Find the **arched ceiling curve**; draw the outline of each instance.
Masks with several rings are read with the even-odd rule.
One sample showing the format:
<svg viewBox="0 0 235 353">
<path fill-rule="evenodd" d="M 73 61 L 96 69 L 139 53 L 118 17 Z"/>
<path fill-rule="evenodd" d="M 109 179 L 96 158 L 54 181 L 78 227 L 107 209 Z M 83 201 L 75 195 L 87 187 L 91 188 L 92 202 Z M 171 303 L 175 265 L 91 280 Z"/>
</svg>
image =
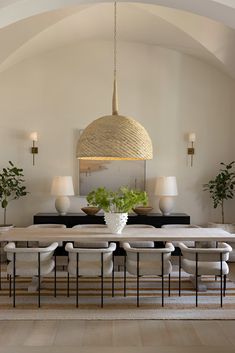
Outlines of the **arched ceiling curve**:
<svg viewBox="0 0 235 353">
<path fill-rule="evenodd" d="M 235 31 L 231 28 L 213 20 L 187 12 L 159 6 L 142 4 L 131 4 L 123 1 L 119 6 L 119 32 L 120 40 L 139 42 L 154 45 L 159 45 L 189 54 L 204 60 L 222 69 L 235 79 Z M 70 42 L 87 39 L 97 39 L 112 40 L 112 4 L 88 4 L 86 0 L 86 5 L 62 8 L 25 19 L 0 30 L 1 51 L 0 56 L 0 72 L 5 69 L 28 57 L 52 48 L 66 45 Z M 20 4 L 22 0 L 1 1 L 1 6 L 8 3 L 6 9 Z M 56 5 L 57 1 L 53 0 L 49 3 Z M 222 6 L 229 6 L 229 0 L 223 0 L 228 3 Z M 1 22 L 1 14 L 4 8 L 0 10 L 0 24 Z M 44 0 L 40 0 L 40 3 L 45 3 Z M 63 0 L 59 3 L 62 7 Z M 213 3 L 219 3 L 212 0 Z"/>
<path fill-rule="evenodd" d="M 75 5 L 108 2 L 112 4 L 113 0 L 52 0 L 1 0 L 0 5 L 0 28 L 4 27 L 20 20 L 26 18 L 42 13 Z M 235 28 L 235 4 L 234 0 L 119 0 L 119 2 L 125 2 L 142 3 L 158 5 L 190 12 L 213 19 L 233 28 Z"/>
</svg>

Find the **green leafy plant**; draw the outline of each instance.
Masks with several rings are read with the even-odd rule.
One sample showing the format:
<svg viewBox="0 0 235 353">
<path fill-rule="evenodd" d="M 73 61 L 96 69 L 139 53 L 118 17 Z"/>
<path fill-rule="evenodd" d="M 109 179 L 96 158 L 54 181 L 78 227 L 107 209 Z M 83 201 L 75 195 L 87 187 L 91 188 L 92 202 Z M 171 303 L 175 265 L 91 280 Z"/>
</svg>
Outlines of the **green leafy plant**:
<svg viewBox="0 0 235 353">
<path fill-rule="evenodd" d="M 232 162 L 226 165 L 225 163 L 219 163 L 224 167 L 220 168 L 218 175 L 214 178 L 216 179 L 211 180 L 206 184 L 203 185 L 204 189 L 204 191 L 209 191 L 211 197 L 213 201 L 213 204 L 214 208 L 221 207 L 221 211 L 222 223 L 224 224 L 225 220 L 224 211 L 224 201 L 230 199 L 234 198 L 235 178 L 235 174 L 233 170 L 234 165 L 235 161 L 232 161 Z"/>
<path fill-rule="evenodd" d="M 90 192 L 87 197 L 88 206 L 96 206 L 103 209 L 106 212 L 119 212 L 123 213 L 128 212 L 136 205 L 142 205 L 146 206 L 148 202 L 148 197 L 146 192 L 144 191 L 130 189 L 127 187 L 122 187 L 116 192 L 110 191 L 104 187 L 100 187 Z"/>
<path fill-rule="evenodd" d="M 23 169 L 16 167 L 10 160 L 9 163 L 10 167 L 3 168 L 1 173 L 0 174 L 0 197 L 1 207 L 3 208 L 4 212 L 4 225 L 6 225 L 6 214 L 8 205 L 10 201 L 18 199 L 23 196 L 26 196 L 28 192 L 26 190 L 26 186 L 24 186 L 24 182 L 25 182 L 23 173 Z"/>
</svg>

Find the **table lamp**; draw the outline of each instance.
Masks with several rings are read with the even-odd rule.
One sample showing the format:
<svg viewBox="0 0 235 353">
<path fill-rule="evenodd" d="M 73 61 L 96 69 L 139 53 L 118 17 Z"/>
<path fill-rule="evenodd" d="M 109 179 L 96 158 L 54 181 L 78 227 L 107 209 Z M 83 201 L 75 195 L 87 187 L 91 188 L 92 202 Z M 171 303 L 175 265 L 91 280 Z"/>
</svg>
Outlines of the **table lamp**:
<svg viewBox="0 0 235 353">
<path fill-rule="evenodd" d="M 57 176 L 53 178 L 51 190 L 51 194 L 57 197 L 55 201 L 55 207 L 57 211 L 60 215 L 65 215 L 68 211 L 70 207 L 70 201 L 68 196 L 72 196 L 74 195 L 74 191 L 72 177 L 70 176 Z"/>
<path fill-rule="evenodd" d="M 160 196 L 159 207 L 163 215 L 169 215 L 171 212 L 173 208 L 174 204 L 174 197 L 178 195 L 177 185 L 175 176 L 160 176 L 162 177 L 157 177 L 156 181 L 155 190 L 155 195 Z"/>
</svg>

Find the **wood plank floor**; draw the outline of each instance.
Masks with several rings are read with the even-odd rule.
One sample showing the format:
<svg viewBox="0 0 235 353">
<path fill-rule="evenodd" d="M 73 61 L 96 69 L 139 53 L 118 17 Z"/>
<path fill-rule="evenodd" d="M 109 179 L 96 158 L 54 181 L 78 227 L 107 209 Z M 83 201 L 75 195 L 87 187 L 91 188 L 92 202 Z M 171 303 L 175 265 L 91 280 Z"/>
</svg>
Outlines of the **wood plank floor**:
<svg viewBox="0 0 235 353">
<path fill-rule="evenodd" d="M 146 353 L 235 353 L 235 321 L 162 321 L 142 320 L 136 321 L 132 320 L 98 321 L 64 320 L 38 321 L 0 321 L 0 353 L 66 353 Z"/>
</svg>

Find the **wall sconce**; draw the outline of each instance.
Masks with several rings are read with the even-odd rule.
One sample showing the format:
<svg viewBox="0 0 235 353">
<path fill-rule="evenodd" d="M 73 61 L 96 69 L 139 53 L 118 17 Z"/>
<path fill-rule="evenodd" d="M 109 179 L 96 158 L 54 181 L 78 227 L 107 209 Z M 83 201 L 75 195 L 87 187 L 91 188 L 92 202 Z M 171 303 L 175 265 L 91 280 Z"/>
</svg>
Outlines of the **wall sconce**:
<svg viewBox="0 0 235 353">
<path fill-rule="evenodd" d="M 191 145 L 187 150 L 187 152 L 190 157 L 191 163 L 191 168 L 193 165 L 193 157 L 195 153 L 194 143 L 196 139 L 196 134 L 194 133 L 189 133 L 188 138 L 189 143 L 191 143 Z"/>
<path fill-rule="evenodd" d="M 32 132 L 30 135 L 30 140 L 31 140 L 33 144 L 31 148 L 31 152 L 33 156 L 33 165 L 35 165 L 35 154 L 38 154 L 38 147 L 35 146 L 35 144 L 38 140 L 38 137 L 37 132 Z"/>
</svg>

